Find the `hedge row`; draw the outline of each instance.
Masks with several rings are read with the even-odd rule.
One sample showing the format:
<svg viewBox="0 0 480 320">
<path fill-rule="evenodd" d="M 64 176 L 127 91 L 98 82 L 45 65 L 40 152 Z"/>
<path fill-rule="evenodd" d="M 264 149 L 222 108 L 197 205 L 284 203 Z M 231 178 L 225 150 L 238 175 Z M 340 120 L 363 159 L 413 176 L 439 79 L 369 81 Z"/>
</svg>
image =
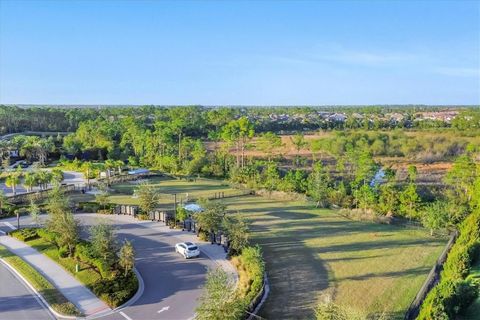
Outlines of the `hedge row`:
<svg viewBox="0 0 480 320">
<path fill-rule="evenodd" d="M 25 228 L 21 229 L 18 229 L 11 232 L 9 234 L 14 237 L 24 242 L 32 240 L 38 238 L 37 229 L 38 228 Z"/>
<path fill-rule="evenodd" d="M 454 319 L 463 310 L 475 300 L 479 293 L 478 284 L 473 280 L 465 280 L 470 270 L 471 264 L 479 249 L 480 243 L 480 209 L 468 216 L 461 225 L 459 230 L 460 234 L 456 242 L 452 248 L 448 256 L 443 269 L 440 282 L 430 291 L 421 307 L 420 313 L 417 319 L 421 320 L 438 319 Z"/>
<path fill-rule="evenodd" d="M 238 288 L 240 295 L 245 301 L 247 305 L 251 305 L 256 296 L 259 294 L 263 287 L 265 267 L 260 246 L 250 247 L 243 248 L 241 254 L 232 258 L 232 262 L 236 267 L 239 274 L 239 286 Z"/>
<path fill-rule="evenodd" d="M 94 201 L 86 201 L 84 202 L 79 202 L 78 204 L 78 208 L 86 212 L 91 212 L 103 214 L 112 214 L 116 204 L 110 203 L 103 209 L 103 206 Z"/>
</svg>

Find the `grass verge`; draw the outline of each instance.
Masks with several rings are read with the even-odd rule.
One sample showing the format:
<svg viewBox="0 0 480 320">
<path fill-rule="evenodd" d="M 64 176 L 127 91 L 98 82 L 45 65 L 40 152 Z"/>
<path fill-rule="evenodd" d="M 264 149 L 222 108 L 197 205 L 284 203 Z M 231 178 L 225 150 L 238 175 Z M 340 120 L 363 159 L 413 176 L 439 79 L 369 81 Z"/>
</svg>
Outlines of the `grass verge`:
<svg viewBox="0 0 480 320">
<path fill-rule="evenodd" d="M 37 271 L 27 263 L 19 257 L 15 255 L 2 246 L 0 246 L 0 257 L 5 261 L 25 278 L 35 290 L 40 293 L 50 306 L 57 312 L 64 315 L 75 316 L 80 316 L 81 314 L 74 304 L 69 301 L 47 280 Z"/>
</svg>

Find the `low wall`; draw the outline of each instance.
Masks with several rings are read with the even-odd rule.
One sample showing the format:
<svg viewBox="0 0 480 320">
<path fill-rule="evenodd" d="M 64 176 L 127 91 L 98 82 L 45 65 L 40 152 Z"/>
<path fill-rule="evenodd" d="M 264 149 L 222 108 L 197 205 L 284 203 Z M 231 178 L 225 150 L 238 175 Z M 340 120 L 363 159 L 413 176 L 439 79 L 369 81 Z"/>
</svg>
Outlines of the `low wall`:
<svg viewBox="0 0 480 320">
<path fill-rule="evenodd" d="M 16 204 L 27 203 L 32 195 L 34 197 L 37 199 L 43 199 L 47 197 L 48 197 L 48 193 L 53 189 L 51 187 L 46 189 L 41 190 L 28 192 L 10 196 L 7 197 L 9 203 Z M 66 192 L 72 192 L 77 190 L 75 185 L 71 184 L 67 185 L 61 185 L 61 189 Z"/>
<path fill-rule="evenodd" d="M 451 236 L 449 241 L 445 247 L 442 253 L 431 270 L 427 277 L 427 278 L 417 294 L 415 298 L 410 305 L 405 315 L 404 320 L 414 320 L 418 315 L 422 304 L 428 294 L 433 287 L 439 282 L 440 278 L 440 274 L 443 269 L 443 265 L 447 258 L 448 254 L 455 242 L 458 236 L 458 231 L 455 231 Z"/>
<path fill-rule="evenodd" d="M 268 278 L 266 272 L 264 274 L 263 285 L 260 291 L 250 304 L 246 312 L 246 319 L 248 320 L 259 319 L 263 319 L 263 318 L 257 315 L 265 301 L 268 296 L 270 290 L 269 285 Z"/>
</svg>

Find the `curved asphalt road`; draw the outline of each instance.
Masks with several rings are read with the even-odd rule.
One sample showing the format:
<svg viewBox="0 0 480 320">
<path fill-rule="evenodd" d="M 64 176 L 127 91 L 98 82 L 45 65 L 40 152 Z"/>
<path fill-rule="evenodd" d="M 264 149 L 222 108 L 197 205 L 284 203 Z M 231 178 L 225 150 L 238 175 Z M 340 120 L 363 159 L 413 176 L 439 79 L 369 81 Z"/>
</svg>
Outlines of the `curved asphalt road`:
<svg viewBox="0 0 480 320">
<path fill-rule="evenodd" d="M 31 290 L 19 279 L 0 261 L 0 320 L 9 320 L 13 319 L 18 320 L 39 320 L 54 319 L 50 312 L 43 306 Z"/>
<path fill-rule="evenodd" d="M 206 276 L 207 268 L 215 268 L 216 264 L 202 253 L 199 258 L 186 260 L 178 254 L 175 253 L 174 244 L 181 241 L 166 233 L 163 224 L 155 222 L 138 222 L 127 216 L 88 214 L 75 214 L 76 218 L 80 220 L 83 227 L 82 238 L 87 236 L 86 229 L 100 220 L 107 221 L 116 226 L 119 240 L 127 239 L 131 241 L 135 249 L 136 255 L 136 267 L 144 281 L 144 292 L 135 303 L 112 314 L 100 317 L 100 319 L 114 320 L 154 320 L 158 319 L 185 320 L 193 318 Z M 21 218 L 21 225 L 25 226 L 32 223 L 31 217 L 26 216 Z M 9 221 L 15 225 L 14 219 L 9 218 L 0 221 Z M 45 220 L 46 216 L 41 216 L 41 220 Z M 0 313 L 3 308 L 0 303 Z"/>
</svg>

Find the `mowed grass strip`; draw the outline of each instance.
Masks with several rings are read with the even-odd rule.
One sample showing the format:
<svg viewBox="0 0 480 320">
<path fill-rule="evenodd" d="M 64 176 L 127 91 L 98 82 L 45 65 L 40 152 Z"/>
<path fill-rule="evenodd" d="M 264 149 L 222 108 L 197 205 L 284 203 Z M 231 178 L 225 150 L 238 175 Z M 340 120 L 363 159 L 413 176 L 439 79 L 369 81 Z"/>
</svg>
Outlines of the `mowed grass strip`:
<svg viewBox="0 0 480 320">
<path fill-rule="evenodd" d="M 336 303 L 350 307 L 371 315 L 383 313 L 394 319 L 401 319 L 448 240 L 430 237 L 427 231 L 416 229 L 349 220 L 336 214 L 333 210 L 317 209 L 309 203 L 272 200 L 251 196 L 226 199 L 230 210 L 239 212 L 250 220 L 252 232 L 252 240 L 262 246 L 271 287 L 270 295 L 262 309 L 262 316 L 268 319 L 279 319 L 308 318 L 313 316 L 313 308 L 325 295 L 330 295 Z"/>
<path fill-rule="evenodd" d="M 81 314 L 74 304 L 67 300 L 60 291 L 55 288 L 54 285 L 45 278 L 36 270 L 26 262 L 19 257 L 12 253 L 4 247 L 0 245 L 0 257 L 5 261 L 26 279 L 43 297 L 52 308 L 59 313 L 64 315 L 79 316 Z"/>
</svg>

